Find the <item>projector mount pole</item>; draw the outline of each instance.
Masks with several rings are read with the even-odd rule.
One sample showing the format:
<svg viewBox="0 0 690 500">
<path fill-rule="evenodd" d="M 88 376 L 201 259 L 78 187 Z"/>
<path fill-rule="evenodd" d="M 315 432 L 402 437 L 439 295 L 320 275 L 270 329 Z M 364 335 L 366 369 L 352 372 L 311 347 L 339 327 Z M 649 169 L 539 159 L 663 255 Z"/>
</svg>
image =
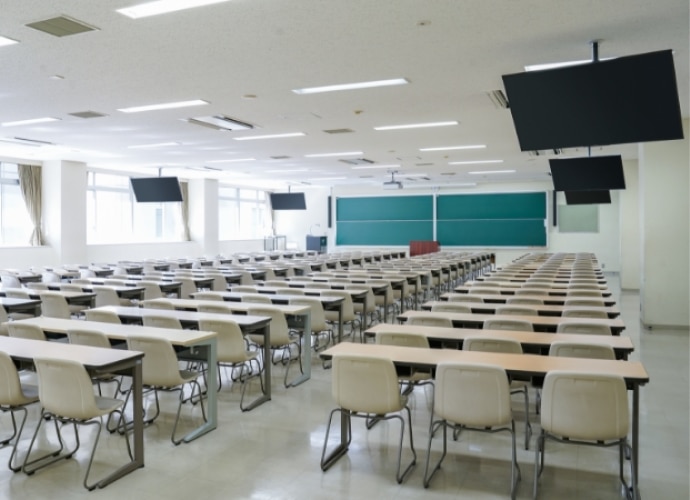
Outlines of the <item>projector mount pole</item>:
<svg viewBox="0 0 690 500">
<path fill-rule="evenodd" d="M 592 48 L 592 62 L 594 63 L 599 62 L 599 45 L 601 41 L 601 40 L 597 39 L 590 41 L 590 44 Z"/>
</svg>

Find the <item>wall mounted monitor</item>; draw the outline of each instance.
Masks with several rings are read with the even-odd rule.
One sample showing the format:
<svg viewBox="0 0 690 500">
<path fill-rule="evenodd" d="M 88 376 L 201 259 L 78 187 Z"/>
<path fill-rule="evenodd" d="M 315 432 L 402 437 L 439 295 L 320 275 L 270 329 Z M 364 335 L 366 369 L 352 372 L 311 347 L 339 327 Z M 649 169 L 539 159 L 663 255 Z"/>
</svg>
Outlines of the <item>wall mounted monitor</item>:
<svg viewBox="0 0 690 500">
<path fill-rule="evenodd" d="M 554 189 L 558 191 L 599 191 L 625 189 L 625 181 L 621 156 L 605 156 L 559 159 L 553 159 L 549 160 Z"/>
<path fill-rule="evenodd" d="M 306 205 L 304 193 L 270 193 L 270 199 L 272 210 L 306 210 Z"/>
<path fill-rule="evenodd" d="M 681 115 L 672 50 L 665 50 L 562 68 L 503 75 L 503 80 L 521 150 L 528 151 L 679 139 L 683 138 Z"/>
<path fill-rule="evenodd" d="M 150 177 L 146 178 L 130 178 L 133 193 L 137 202 L 179 202 L 183 201 L 180 185 L 177 177 Z"/>
<path fill-rule="evenodd" d="M 610 191 L 606 190 L 602 191 L 566 191 L 565 196 L 567 205 L 597 204 L 610 204 L 611 200 Z"/>
</svg>

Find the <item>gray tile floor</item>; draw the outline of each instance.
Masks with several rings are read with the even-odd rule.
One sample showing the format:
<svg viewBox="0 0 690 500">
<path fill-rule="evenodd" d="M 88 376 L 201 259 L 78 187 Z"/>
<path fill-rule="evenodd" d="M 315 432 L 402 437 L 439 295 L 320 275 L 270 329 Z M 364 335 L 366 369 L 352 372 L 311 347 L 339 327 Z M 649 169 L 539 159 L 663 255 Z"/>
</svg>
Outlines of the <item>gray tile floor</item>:
<svg viewBox="0 0 690 500">
<path fill-rule="evenodd" d="M 174 447 L 169 439 L 176 401 L 174 396 L 164 396 L 162 418 L 145 430 L 146 466 L 102 490 L 87 492 L 81 484 L 90 436 L 84 435 L 86 446 L 73 458 L 28 476 L 0 469 L 0 498 L 78 498 L 111 499 L 134 498 L 164 499 L 191 498 L 302 499 L 377 498 L 461 498 L 486 499 L 509 497 L 509 435 L 462 434 L 457 442 L 450 442 L 449 455 L 427 491 L 422 484 L 431 391 L 416 389 L 412 397 L 414 439 L 418 453 L 418 465 L 402 486 L 395 483 L 395 442 L 398 430 L 397 423 L 381 423 L 368 432 L 361 421 L 353 421 L 354 438 L 349 453 L 325 473 L 318 468 L 327 415 L 332 407 L 330 392 L 330 372 L 322 369 L 318 360 L 314 360 L 312 380 L 296 388 L 282 388 L 282 367 L 274 370 L 272 401 L 246 414 L 239 410 L 239 389 L 225 387 L 219 395 L 219 429 L 192 443 Z M 689 499 L 689 332 L 668 330 L 642 331 L 639 325 L 639 294 L 626 291 L 618 294 L 622 316 L 637 349 L 631 358 L 643 361 L 652 381 L 641 391 L 641 494 L 648 499 Z M 617 480 L 617 452 L 613 449 L 568 446 L 549 444 L 545 470 L 540 482 L 540 499 L 622 499 Z M 94 468 L 95 475 L 107 471 L 108 463 L 121 463 L 125 458 L 123 439 L 104 434 Z M 531 451 L 517 451 L 523 474 L 517 497 L 531 499 L 534 452 L 534 437 Z M 192 427 L 200 418 L 199 409 L 185 409 L 182 423 Z M 519 442 L 523 431 L 520 398 L 516 396 L 514 406 Z M 26 447 L 39 410 L 33 409 L 21 447 Z M 1 415 L 0 432 L 8 430 L 9 416 Z M 439 457 L 440 440 L 434 439 L 433 458 Z M 7 461 L 10 452 L 7 448 L 0 450 L 0 461 Z M 615 276 L 609 277 L 611 288 L 615 290 L 618 282 Z M 536 435 L 539 421 L 532 414 Z"/>
</svg>

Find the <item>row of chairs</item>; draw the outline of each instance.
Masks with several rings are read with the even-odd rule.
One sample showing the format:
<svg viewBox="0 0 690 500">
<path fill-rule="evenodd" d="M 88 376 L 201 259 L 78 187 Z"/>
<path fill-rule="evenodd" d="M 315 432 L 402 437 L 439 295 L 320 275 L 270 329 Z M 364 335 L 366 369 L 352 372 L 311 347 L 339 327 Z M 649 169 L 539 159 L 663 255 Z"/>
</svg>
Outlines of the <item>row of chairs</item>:
<svg viewBox="0 0 690 500">
<path fill-rule="evenodd" d="M 606 303 L 603 299 L 594 297 L 575 297 L 571 296 L 564 299 L 564 306 L 580 306 L 605 307 Z M 517 295 L 513 296 L 505 296 L 506 304 L 543 305 L 545 299 L 526 295 Z M 452 293 L 445 296 L 449 302 L 485 302 L 484 298 L 475 294 Z"/>
<path fill-rule="evenodd" d="M 558 324 L 557 329 L 557 333 L 574 333 L 581 334 L 612 335 L 611 328 L 607 325 L 594 322 L 579 321 L 570 323 L 566 320 Z M 512 319 L 503 319 L 497 317 L 484 320 L 481 328 L 488 330 L 534 331 L 532 323 L 527 321 Z M 453 327 L 452 321 L 448 318 L 439 316 L 427 315 L 429 316 L 413 316 L 407 319 L 407 324 L 425 326 L 429 326 L 449 328 Z"/>
<path fill-rule="evenodd" d="M 507 305 L 500 305 L 495 308 L 495 315 L 515 315 L 538 316 L 538 310 L 532 307 L 527 307 L 530 305 L 537 305 L 528 303 L 526 304 L 513 302 Z M 561 317 L 599 318 L 604 319 L 608 318 L 608 314 L 605 310 L 597 309 L 563 309 Z M 431 308 L 431 312 L 442 312 L 471 313 L 472 309 L 470 305 L 448 302 L 433 304 Z"/>
</svg>

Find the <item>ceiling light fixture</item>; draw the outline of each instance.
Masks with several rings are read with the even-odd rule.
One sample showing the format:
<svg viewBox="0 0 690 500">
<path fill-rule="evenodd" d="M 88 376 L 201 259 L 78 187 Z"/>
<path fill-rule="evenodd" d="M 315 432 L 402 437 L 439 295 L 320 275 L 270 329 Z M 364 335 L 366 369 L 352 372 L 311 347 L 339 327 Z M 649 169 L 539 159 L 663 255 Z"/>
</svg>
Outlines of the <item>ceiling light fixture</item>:
<svg viewBox="0 0 690 500">
<path fill-rule="evenodd" d="M 43 123 L 49 122 L 60 121 L 60 118 L 46 117 L 42 117 L 40 118 L 30 119 L 17 121 L 5 122 L 2 123 L 1 126 L 6 127 Z"/>
<path fill-rule="evenodd" d="M 486 164 L 490 164 L 503 163 L 503 160 L 476 160 L 474 161 L 460 161 L 448 162 L 449 165 L 465 165 Z"/>
<path fill-rule="evenodd" d="M 353 90 L 388 86 L 403 85 L 409 83 L 409 79 L 401 78 L 394 79 L 362 82 L 345 84 L 338 84 L 325 86 L 295 89 L 291 90 L 297 94 L 302 95 L 326 92 L 348 90 Z"/>
<path fill-rule="evenodd" d="M 303 156 L 310 158 L 318 158 L 331 157 L 354 156 L 361 155 L 364 153 L 361 151 L 355 151 L 351 152 L 328 153 L 312 154 L 307 154 Z"/>
<path fill-rule="evenodd" d="M 232 138 L 235 140 L 241 141 L 250 140 L 271 139 L 282 138 L 287 138 L 305 136 L 306 134 L 302 132 L 297 132 L 293 133 L 277 134 L 269 135 L 247 136 Z"/>
<path fill-rule="evenodd" d="M 17 41 L 6 37 L 0 36 L 0 47 L 2 46 L 6 46 L 15 44 L 20 43 Z"/>
<path fill-rule="evenodd" d="M 386 126 L 374 127 L 374 130 L 380 131 L 391 130 L 409 129 L 422 128 L 426 128 L 458 125 L 460 123 L 457 121 L 444 121 L 442 122 L 434 122 L 411 124 L 398 125 Z"/>
<path fill-rule="evenodd" d="M 365 165 L 363 166 L 353 166 L 352 169 L 379 169 L 390 168 L 394 169 L 396 168 L 400 168 L 400 165 Z"/>
<path fill-rule="evenodd" d="M 515 170 L 496 170 L 492 171 L 471 171 L 467 173 L 470 174 L 475 175 L 492 174 L 501 174 L 514 173 L 517 171 Z"/>
<path fill-rule="evenodd" d="M 420 148 L 419 151 L 422 152 L 445 151 L 456 150 L 464 150 L 481 149 L 485 149 L 487 145 L 464 145 L 460 146 L 436 147 L 424 148 Z"/>
<path fill-rule="evenodd" d="M 121 9 L 117 9 L 117 12 L 133 19 L 137 19 L 152 16 L 193 8 L 229 1 L 227 0 L 158 0 L 144 3 Z"/>
<path fill-rule="evenodd" d="M 218 163 L 234 163 L 245 162 L 254 161 L 257 159 L 253 158 L 241 158 L 239 159 L 233 159 L 215 160 L 204 162 L 209 164 Z"/>
<path fill-rule="evenodd" d="M 117 109 L 120 111 L 126 113 L 133 113 L 149 111 L 182 108 L 209 104 L 209 102 L 204 100 L 191 100 L 187 101 L 183 101 L 141 106 Z"/>
<path fill-rule="evenodd" d="M 128 149 L 153 149 L 163 147 L 179 146 L 182 143 L 176 142 L 164 142 L 162 143 L 158 143 L 139 145 L 128 146 Z"/>
<path fill-rule="evenodd" d="M 587 60 L 567 61 L 563 62 L 549 63 L 529 65 L 524 66 L 525 71 L 535 71 L 553 69 L 578 65 L 589 64 L 593 62 L 590 58 Z M 600 58 L 599 61 L 604 61 L 614 59 L 614 57 L 607 58 Z"/>
</svg>

